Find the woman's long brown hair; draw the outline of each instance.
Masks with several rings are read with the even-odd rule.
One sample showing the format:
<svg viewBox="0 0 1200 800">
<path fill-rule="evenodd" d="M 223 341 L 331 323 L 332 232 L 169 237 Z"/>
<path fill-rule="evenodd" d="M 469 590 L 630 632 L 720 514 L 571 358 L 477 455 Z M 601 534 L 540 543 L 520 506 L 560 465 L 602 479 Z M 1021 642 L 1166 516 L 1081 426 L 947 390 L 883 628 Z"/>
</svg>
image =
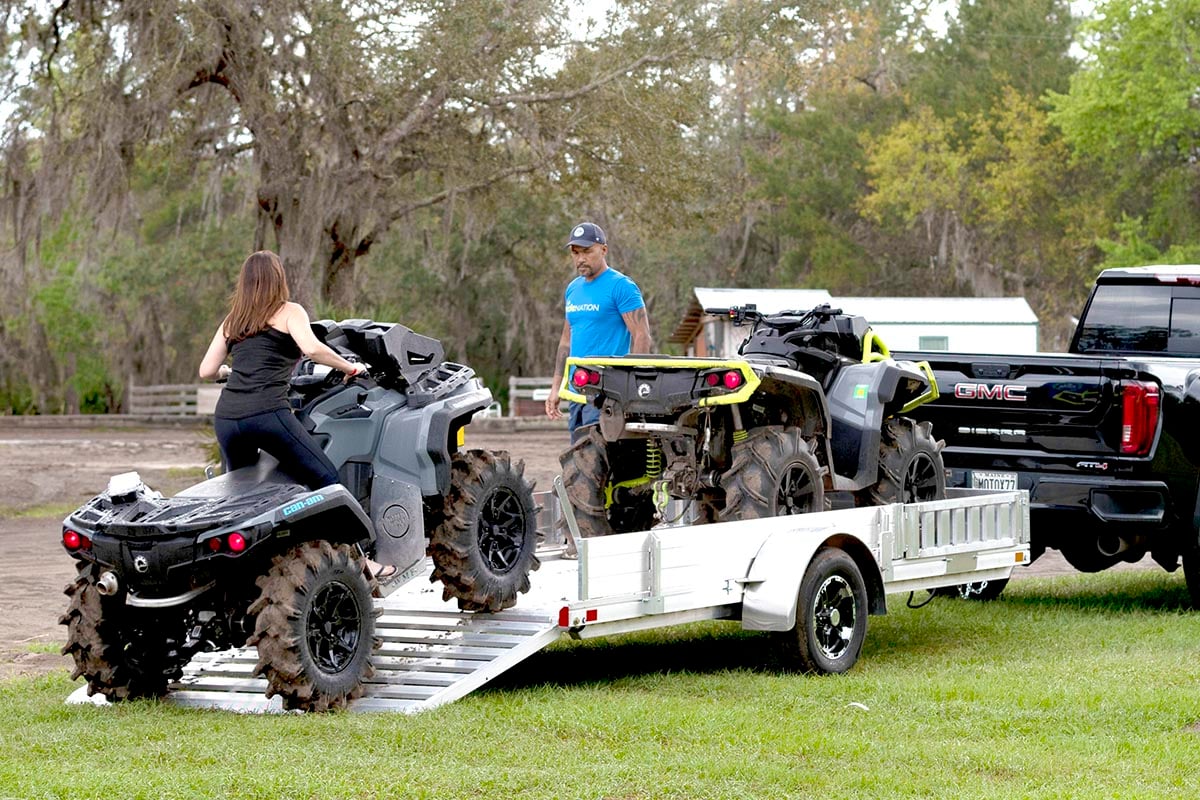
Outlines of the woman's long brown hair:
<svg viewBox="0 0 1200 800">
<path fill-rule="evenodd" d="M 251 254 L 242 265 L 236 288 L 231 299 L 231 309 L 222 326 L 223 333 L 230 342 L 240 341 L 266 329 L 271 318 L 289 299 L 289 292 L 283 266 L 278 256 L 274 252 L 264 250 Z"/>
</svg>

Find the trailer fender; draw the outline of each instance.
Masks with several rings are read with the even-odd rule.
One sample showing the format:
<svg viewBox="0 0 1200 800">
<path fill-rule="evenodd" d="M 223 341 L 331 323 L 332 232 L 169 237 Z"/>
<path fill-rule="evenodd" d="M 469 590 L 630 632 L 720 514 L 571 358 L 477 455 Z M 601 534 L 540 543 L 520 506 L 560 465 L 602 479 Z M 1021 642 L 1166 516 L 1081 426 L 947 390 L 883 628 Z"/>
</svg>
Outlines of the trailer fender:
<svg viewBox="0 0 1200 800">
<path fill-rule="evenodd" d="M 852 557 L 861 572 L 868 594 L 869 614 L 886 614 L 886 602 L 881 571 L 869 548 L 855 535 L 837 531 L 832 525 L 820 531 L 807 528 L 784 531 L 767 538 L 754 557 L 745 580 L 742 613 L 742 626 L 744 630 L 787 631 L 795 626 L 800 585 L 811 561 L 818 550 L 825 548 L 839 548 Z"/>
</svg>

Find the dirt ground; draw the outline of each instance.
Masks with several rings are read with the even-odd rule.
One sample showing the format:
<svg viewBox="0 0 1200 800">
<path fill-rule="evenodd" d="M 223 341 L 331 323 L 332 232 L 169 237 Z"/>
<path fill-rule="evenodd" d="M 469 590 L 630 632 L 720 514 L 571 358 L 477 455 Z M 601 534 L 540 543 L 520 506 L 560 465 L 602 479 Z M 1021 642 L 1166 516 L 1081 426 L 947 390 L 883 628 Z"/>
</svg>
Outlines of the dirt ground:
<svg viewBox="0 0 1200 800">
<path fill-rule="evenodd" d="M 75 574 L 74 563 L 60 547 L 61 523 L 66 514 L 104 488 L 110 475 L 137 470 L 146 484 L 168 495 L 202 479 L 202 467 L 212 459 L 213 438 L 208 429 L 177 427 L 108 428 L 94 427 L 32 427 L 0 417 L 0 488 L 0 536 L 6 556 L 0 563 L 0 679 L 71 668 L 70 660 L 57 652 L 65 639 L 65 630 L 57 621 L 67 604 L 61 590 Z M 558 456 L 568 441 L 565 429 L 508 432 L 482 431 L 470 429 L 466 446 L 509 451 L 515 459 L 525 460 L 527 477 L 536 482 L 535 491 L 549 490 L 559 470 Z M 1052 550 L 1019 575 L 1024 576 L 1055 574 L 1073 571 Z M 1125 568 L 1157 568 L 1148 560 Z"/>
</svg>

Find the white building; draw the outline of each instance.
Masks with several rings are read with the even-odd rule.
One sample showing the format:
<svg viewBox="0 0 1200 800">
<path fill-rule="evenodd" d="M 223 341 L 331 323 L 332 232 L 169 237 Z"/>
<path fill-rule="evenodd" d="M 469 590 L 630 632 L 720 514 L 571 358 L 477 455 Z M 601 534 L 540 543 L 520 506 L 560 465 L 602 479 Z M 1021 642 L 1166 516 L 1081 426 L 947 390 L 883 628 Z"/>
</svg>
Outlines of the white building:
<svg viewBox="0 0 1200 800">
<path fill-rule="evenodd" d="M 1010 354 L 1038 352 L 1038 319 L 1023 297 L 834 297 L 824 290 L 695 288 L 688 309 L 668 341 L 686 345 L 689 355 L 733 356 L 749 332 L 750 327 L 735 328 L 727 318 L 705 314 L 704 309 L 738 307 L 753 302 L 761 313 L 776 313 L 786 310 L 805 311 L 823 302 L 865 318 L 889 349 Z"/>
</svg>

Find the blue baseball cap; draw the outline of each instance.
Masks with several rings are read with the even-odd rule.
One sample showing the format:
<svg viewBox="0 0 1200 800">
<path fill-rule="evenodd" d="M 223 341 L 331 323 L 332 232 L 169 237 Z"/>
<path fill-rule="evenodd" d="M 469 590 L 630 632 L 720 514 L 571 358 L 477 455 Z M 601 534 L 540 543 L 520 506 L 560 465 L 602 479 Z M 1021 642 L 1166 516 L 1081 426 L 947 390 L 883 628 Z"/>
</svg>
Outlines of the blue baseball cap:
<svg viewBox="0 0 1200 800">
<path fill-rule="evenodd" d="M 588 222 L 583 222 L 573 227 L 570 234 L 571 238 L 566 244 L 568 248 L 572 246 L 589 247 L 596 244 L 606 244 L 605 232 L 598 225 Z"/>
</svg>

